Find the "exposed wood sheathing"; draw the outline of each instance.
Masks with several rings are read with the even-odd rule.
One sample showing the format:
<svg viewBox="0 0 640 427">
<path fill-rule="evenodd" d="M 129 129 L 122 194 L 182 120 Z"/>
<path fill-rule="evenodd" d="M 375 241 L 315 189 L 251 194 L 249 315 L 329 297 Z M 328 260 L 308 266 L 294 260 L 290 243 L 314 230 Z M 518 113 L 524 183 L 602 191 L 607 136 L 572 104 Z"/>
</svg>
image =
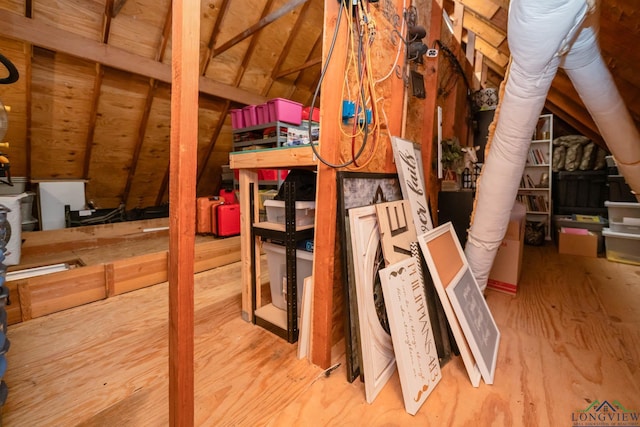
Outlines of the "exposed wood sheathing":
<svg viewBox="0 0 640 427">
<path fill-rule="evenodd" d="M 11 107 L 7 138 L 13 175 L 39 179 L 88 179 L 87 196 L 101 207 L 115 207 L 123 200 L 129 209 L 157 204 L 168 201 L 169 65 L 171 60 L 170 1 L 139 1 L 5 0 L 0 5 L 4 24 L 0 30 L 0 51 L 14 62 L 22 76 L 16 84 L 0 87 L 0 98 Z M 320 72 L 323 1 L 306 0 L 266 26 L 263 21 L 292 3 L 286 0 L 255 0 L 248 8 L 245 2 L 222 0 L 203 0 L 201 4 L 200 58 L 201 76 L 198 195 L 213 193 L 220 183 L 220 165 L 228 163 L 227 153 L 232 149 L 229 109 L 263 99 L 283 97 L 308 104 Z M 623 97 L 636 121 L 640 121 L 638 57 L 638 12 L 632 0 L 602 0 L 601 5 L 601 49 Z M 487 71 L 483 83 L 497 88 L 508 59 L 506 0 L 461 0 L 458 12 L 454 13 L 454 1 L 448 0 L 442 4 L 450 17 L 462 17 L 462 43 L 470 42 L 469 33 L 474 33 L 473 42 Z M 591 139 L 600 140 L 599 133 L 566 77 L 560 72 L 550 92 L 546 107 Z M 29 21 L 33 26 L 20 21 L 10 25 L 7 16 Z M 18 35 L 12 30 L 12 25 L 23 29 Z M 259 29 L 244 39 L 238 36 Z"/>
<path fill-rule="evenodd" d="M 12 145 L 4 151 L 10 156 L 12 175 L 38 179 L 87 179 L 86 196 L 100 207 L 111 208 L 124 201 L 129 209 L 157 205 L 168 201 L 171 36 L 166 29 L 171 27 L 170 1 L 145 0 L 121 2 L 60 0 L 56 1 L 2 1 L 0 13 L 12 19 L 0 32 L 0 52 L 12 60 L 22 76 L 16 84 L 0 87 L 0 99 L 12 107 L 6 139 Z M 212 194 L 219 187 L 221 166 L 228 163 L 228 153 L 232 150 L 229 110 L 270 98 L 283 97 L 307 104 L 315 87 L 320 66 L 317 61 L 308 66 L 307 61 L 321 57 L 322 1 L 306 0 L 287 11 L 288 0 L 259 0 L 251 3 L 211 0 L 201 2 L 200 60 L 201 64 L 198 152 L 198 195 Z M 233 38 L 250 27 L 258 30 L 235 45 Z M 271 14 L 283 15 L 263 28 L 260 19 Z M 228 48 L 218 55 L 215 50 L 226 43 Z M 279 76 L 280 72 L 297 69 L 293 72 Z"/>
</svg>

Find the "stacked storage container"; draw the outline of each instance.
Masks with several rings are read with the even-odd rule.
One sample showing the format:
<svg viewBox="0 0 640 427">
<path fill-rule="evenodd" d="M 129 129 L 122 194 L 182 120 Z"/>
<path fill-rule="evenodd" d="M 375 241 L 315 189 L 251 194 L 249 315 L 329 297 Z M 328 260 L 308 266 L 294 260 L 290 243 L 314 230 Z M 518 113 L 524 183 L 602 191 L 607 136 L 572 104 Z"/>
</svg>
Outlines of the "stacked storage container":
<svg viewBox="0 0 640 427">
<path fill-rule="evenodd" d="M 5 251 L 5 244 L 8 237 L 7 220 L 7 216 L 9 209 L 0 204 L 0 418 L 2 408 L 6 401 L 8 393 L 8 388 L 3 378 L 7 368 L 6 352 L 8 351 L 10 344 L 6 335 L 7 329 L 7 315 L 5 307 L 8 303 L 9 299 L 9 290 L 5 285 L 6 278 Z"/>
<path fill-rule="evenodd" d="M 609 228 L 604 228 L 602 233 L 605 238 L 606 254 L 608 260 L 618 262 L 640 265 L 640 203 L 630 202 L 618 202 L 606 201 L 605 204 L 608 210 L 609 222 Z"/>
</svg>

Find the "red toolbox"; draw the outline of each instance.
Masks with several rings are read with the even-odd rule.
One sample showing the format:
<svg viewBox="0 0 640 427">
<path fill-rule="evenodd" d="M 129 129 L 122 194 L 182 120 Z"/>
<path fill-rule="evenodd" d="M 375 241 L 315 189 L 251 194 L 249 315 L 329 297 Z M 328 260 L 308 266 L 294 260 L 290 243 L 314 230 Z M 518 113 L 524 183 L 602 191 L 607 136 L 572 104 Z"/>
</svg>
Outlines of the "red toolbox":
<svg viewBox="0 0 640 427">
<path fill-rule="evenodd" d="M 233 190 L 228 190 L 224 188 L 220 190 L 219 195 L 220 199 L 223 199 L 225 203 L 230 204 L 232 204 L 237 203 L 235 193 Z"/>
<path fill-rule="evenodd" d="M 222 204 L 217 207 L 217 235 L 221 237 L 226 237 L 240 234 L 240 208 L 239 204 Z"/>
<path fill-rule="evenodd" d="M 210 196 L 208 197 L 198 197 L 196 200 L 196 233 L 201 234 L 206 234 L 215 233 L 215 230 L 212 226 L 212 212 L 215 212 L 215 208 L 224 201 L 214 196 Z"/>
</svg>

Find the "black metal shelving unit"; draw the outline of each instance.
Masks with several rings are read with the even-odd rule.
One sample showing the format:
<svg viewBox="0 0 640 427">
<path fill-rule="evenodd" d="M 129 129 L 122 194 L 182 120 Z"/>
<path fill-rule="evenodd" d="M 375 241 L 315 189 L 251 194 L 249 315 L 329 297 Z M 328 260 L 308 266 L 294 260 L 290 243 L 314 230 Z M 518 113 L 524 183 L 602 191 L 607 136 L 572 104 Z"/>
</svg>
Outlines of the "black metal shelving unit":
<svg viewBox="0 0 640 427">
<path fill-rule="evenodd" d="M 261 225 L 255 222 L 254 213 L 254 184 L 250 185 L 251 198 L 249 196 L 251 219 L 251 241 L 255 241 L 255 237 L 285 241 L 287 295 L 286 326 L 260 315 L 256 299 L 256 287 L 258 286 L 255 267 L 255 245 L 252 245 L 251 256 L 252 307 L 253 317 L 253 323 L 270 331 L 291 343 L 298 341 L 297 294 L 297 257 L 296 253 L 298 241 L 313 238 L 314 232 L 314 227 L 297 227 L 296 223 L 295 190 L 294 182 L 284 182 L 285 214 L 285 224 L 284 231 Z M 273 311 L 281 309 L 273 307 Z"/>
</svg>

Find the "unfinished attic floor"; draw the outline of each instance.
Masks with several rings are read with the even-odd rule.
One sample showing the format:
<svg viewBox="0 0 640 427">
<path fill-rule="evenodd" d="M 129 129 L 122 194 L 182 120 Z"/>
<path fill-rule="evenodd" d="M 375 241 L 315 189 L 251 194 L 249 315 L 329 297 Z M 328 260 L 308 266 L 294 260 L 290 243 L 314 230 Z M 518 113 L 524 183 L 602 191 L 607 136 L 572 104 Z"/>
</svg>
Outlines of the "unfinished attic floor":
<svg viewBox="0 0 640 427">
<path fill-rule="evenodd" d="M 521 285 L 516 297 L 489 291 L 486 296 L 502 335 L 494 384 L 472 388 L 458 356 L 443 367 L 443 378 L 415 417 L 405 413 L 397 372 L 372 404 L 366 404 L 363 382 L 347 383 L 343 364 L 327 378 L 319 368 L 296 358 L 296 347 L 264 330 L 240 319 L 240 262 L 195 275 L 195 417 L 197 426 L 417 425 L 426 426 L 492 425 L 570 426 L 592 402 L 617 401 L 635 414 L 640 408 L 640 267 L 587 258 L 557 254 L 555 246 L 526 247 Z M 8 327 L 11 344 L 5 378 L 10 390 L 3 412 L 5 426 L 164 426 L 168 424 L 167 283 Z"/>
</svg>

